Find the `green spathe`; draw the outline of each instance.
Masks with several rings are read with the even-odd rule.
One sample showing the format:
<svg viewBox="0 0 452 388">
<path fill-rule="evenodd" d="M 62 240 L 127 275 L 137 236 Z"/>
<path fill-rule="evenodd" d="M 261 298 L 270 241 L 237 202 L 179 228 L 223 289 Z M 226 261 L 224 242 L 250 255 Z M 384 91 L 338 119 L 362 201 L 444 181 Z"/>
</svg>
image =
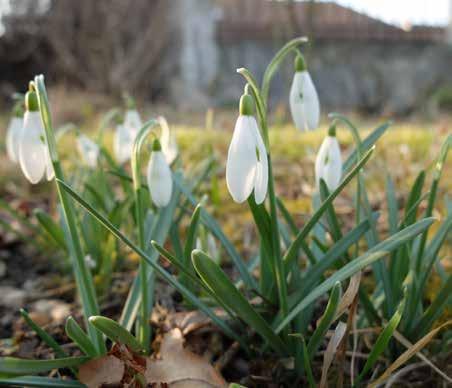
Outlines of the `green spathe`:
<svg viewBox="0 0 452 388">
<path fill-rule="evenodd" d="M 252 96 L 248 94 L 243 94 L 240 99 L 239 110 L 240 111 L 240 115 L 251 116 L 253 115 L 254 111 L 254 104 Z"/>
</svg>

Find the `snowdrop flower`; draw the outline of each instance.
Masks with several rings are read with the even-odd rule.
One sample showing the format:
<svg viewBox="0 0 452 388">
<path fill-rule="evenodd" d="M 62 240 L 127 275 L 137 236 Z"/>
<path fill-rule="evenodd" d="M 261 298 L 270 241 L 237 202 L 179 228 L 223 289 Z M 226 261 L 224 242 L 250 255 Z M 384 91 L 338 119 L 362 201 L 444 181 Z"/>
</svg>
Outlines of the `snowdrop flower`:
<svg viewBox="0 0 452 388">
<path fill-rule="evenodd" d="M 334 125 L 329 128 L 328 135 L 321 145 L 318 152 L 315 164 L 315 173 L 317 186 L 319 187 L 320 179 L 323 179 L 327 185 L 330 191 L 335 190 L 338 186 L 340 182 L 342 173 L 342 164 L 340 148 L 336 136 L 336 130 Z"/>
<path fill-rule="evenodd" d="M 161 134 L 160 139 L 162 150 L 165 156 L 167 163 L 171 165 L 176 158 L 178 154 L 178 148 L 174 134 L 170 132 L 168 123 L 164 117 L 160 116 L 158 119 L 162 131 Z"/>
<path fill-rule="evenodd" d="M 264 144 L 255 119 L 252 115 L 253 109 L 253 101 L 251 95 L 245 94 L 241 96 L 240 105 L 240 114 L 236 122 L 235 128 L 228 152 L 226 171 L 226 180 L 228 189 L 232 197 L 235 202 L 241 203 L 248 199 L 253 190 L 256 203 L 261 204 L 265 199 L 267 191 L 268 181 L 268 162 L 266 149 Z"/>
<path fill-rule="evenodd" d="M 19 142 L 23 125 L 23 112 L 15 112 L 14 116 L 10 120 L 7 130 L 6 141 L 7 154 L 10 160 L 15 163 L 19 162 Z"/>
<path fill-rule="evenodd" d="M 126 112 L 123 124 L 117 126 L 114 142 L 114 150 L 116 157 L 117 161 L 121 164 L 125 163 L 130 159 L 135 139 L 139 131 L 142 126 L 142 122 L 139 114 L 136 109 L 128 109 Z"/>
<path fill-rule="evenodd" d="M 78 150 L 83 160 L 88 166 L 92 168 L 96 168 L 99 154 L 99 146 L 93 141 L 86 136 L 82 134 L 77 136 L 77 144 Z"/>
<path fill-rule="evenodd" d="M 21 168 L 26 178 L 33 184 L 38 183 L 45 175 L 49 181 L 54 178 L 54 172 L 47 146 L 45 142 L 45 137 L 44 128 L 41 120 L 36 93 L 33 90 L 26 93 L 26 111 L 24 116 L 23 127 L 19 139 L 19 160 Z"/>
<path fill-rule="evenodd" d="M 147 170 L 147 182 L 149 189 L 152 202 L 158 207 L 166 207 L 170 201 L 172 193 L 172 184 L 173 186 L 171 170 L 162 151 L 162 148 L 159 140 L 155 139 L 152 148 L 150 159 Z"/>
<path fill-rule="evenodd" d="M 309 73 L 308 73 L 304 59 L 301 55 L 297 55 L 295 62 L 295 72 L 290 92 L 290 107 L 292 118 L 297 129 L 304 131 L 316 129 L 319 125 L 320 113 L 320 109 L 318 97 L 316 90 Z"/>
</svg>

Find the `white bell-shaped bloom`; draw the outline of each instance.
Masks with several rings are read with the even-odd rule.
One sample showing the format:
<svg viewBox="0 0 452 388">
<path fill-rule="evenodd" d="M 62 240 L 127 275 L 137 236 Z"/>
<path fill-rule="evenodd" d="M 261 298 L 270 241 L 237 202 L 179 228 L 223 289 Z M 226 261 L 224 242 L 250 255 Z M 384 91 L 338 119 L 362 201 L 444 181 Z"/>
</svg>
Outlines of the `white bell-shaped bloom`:
<svg viewBox="0 0 452 388">
<path fill-rule="evenodd" d="M 158 140 L 155 139 L 147 170 L 147 182 L 152 202 L 158 207 L 163 207 L 167 206 L 171 199 L 173 182 L 172 181 L 172 175 L 171 170 L 165 156 L 162 151 L 161 146 Z"/>
<path fill-rule="evenodd" d="M 304 131 L 316 129 L 319 125 L 320 115 L 320 108 L 318 96 L 310 75 L 307 70 L 304 60 L 299 54 L 295 61 L 295 72 L 290 92 L 290 107 L 292 118 L 297 129 Z"/>
<path fill-rule="evenodd" d="M 228 189 L 234 201 L 241 203 L 248 199 L 254 189 L 255 200 L 258 205 L 265 200 L 268 184 L 268 162 L 266 149 L 254 117 L 248 114 L 241 114 L 238 118 L 235 127 L 232 139 L 229 147 L 226 168 L 226 180 Z"/>
<path fill-rule="evenodd" d="M 178 154 L 178 148 L 175 136 L 170 130 L 167 120 L 161 115 L 158 119 L 162 132 L 161 131 L 160 141 L 162 149 L 168 163 L 170 166 L 176 158 Z"/>
<path fill-rule="evenodd" d="M 134 109 L 127 110 L 125 115 L 123 124 L 117 126 L 114 142 L 114 150 L 117 161 L 121 164 L 125 163 L 130 159 L 133 148 L 134 141 L 139 131 L 142 126 L 142 122 L 138 112 Z"/>
<path fill-rule="evenodd" d="M 37 183 L 46 175 L 48 180 L 52 179 L 54 175 L 53 167 L 50 158 L 45 141 L 45 135 L 39 111 L 25 111 L 23 126 L 20 136 L 19 143 L 19 159 L 21 168 L 26 178 L 33 184 Z"/>
<path fill-rule="evenodd" d="M 341 180 L 342 172 L 342 163 L 340 147 L 338 142 L 336 136 L 328 135 L 324 140 L 321 145 L 318 152 L 315 164 L 316 185 L 319 187 L 320 178 L 324 180 L 330 191 L 336 190 Z"/>
<path fill-rule="evenodd" d="M 7 155 L 11 161 L 16 163 L 19 162 L 19 144 L 21 133 L 23 126 L 23 118 L 21 117 L 13 116 L 10 121 L 7 129 L 6 140 Z"/>
<path fill-rule="evenodd" d="M 99 146 L 93 141 L 86 136 L 82 134 L 77 137 L 77 144 L 78 150 L 85 164 L 92 168 L 96 168 L 99 154 Z"/>
</svg>

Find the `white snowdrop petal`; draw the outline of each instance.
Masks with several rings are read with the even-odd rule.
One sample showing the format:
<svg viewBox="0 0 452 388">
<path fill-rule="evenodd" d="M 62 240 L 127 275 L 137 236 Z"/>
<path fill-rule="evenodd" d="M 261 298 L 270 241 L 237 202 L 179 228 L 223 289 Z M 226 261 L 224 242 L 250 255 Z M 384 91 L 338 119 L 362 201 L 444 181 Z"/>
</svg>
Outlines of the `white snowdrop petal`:
<svg viewBox="0 0 452 388">
<path fill-rule="evenodd" d="M 338 142 L 336 137 L 332 137 L 328 151 L 328 162 L 325 167 L 324 176 L 325 181 L 330 191 L 335 190 L 338 186 L 341 180 L 342 172 L 342 163 L 340 149 Z"/>
<path fill-rule="evenodd" d="M 257 124 L 253 116 L 238 116 L 231 142 L 229 147 L 226 168 L 226 180 L 228 189 L 235 202 L 242 203 L 249 197 L 254 187 L 255 181 L 257 158 L 256 151 L 256 142 L 254 128 Z"/>
<path fill-rule="evenodd" d="M 320 118 L 320 107 L 317 93 L 315 87 L 309 74 L 307 71 L 295 72 L 290 91 L 290 107 L 292 118 L 297 129 L 305 131 L 315 129 L 318 127 Z"/>
<path fill-rule="evenodd" d="M 122 125 L 118 125 L 116 129 L 113 148 L 114 148 L 115 157 L 119 164 L 123 164 L 129 160 L 131 156 L 133 145 L 130 134 L 129 134 L 127 129 Z"/>
<path fill-rule="evenodd" d="M 164 154 L 160 151 L 152 151 L 147 171 L 147 181 L 152 201 L 158 207 L 162 207 L 167 206 L 170 201 L 172 193 L 172 176 L 170 168 L 165 158 Z"/>
<path fill-rule="evenodd" d="M 319 186 L 320 178 L 323 178 L 325 163 L 327 161 L 328 149 L 330 141 L 330 137 L 328 135 L 323 141 L 317 153 L 315 164 L 315 178 L 317 187 Z"/>
<path fill-rule="evenodd" d="M 324 180 L 330 191 L 335 190 L 338 186 L 341 180 L 342 172 L 342 163 L 340 147 L 336 137 L 331 136 L 327 136 L 324 140 L 317 155 L 315 166 L 316 184 L 319 185 L 320 177 Z"/>
<path fill-rule="evenodd" d="M 256 169 L 255 184 L 254 190 L 255 200 L 257 204 L 261 204 L 265 199 L 267 193 L 268 183 L 268 165 L 267 152 L 260 133 L 256 123 L 254 127 L 255 133 L 256 138 L 257 148 L 259 152 L 259 161 L 257 161 Z"/>
<path fill-rule="evenodd" d="M 82 134 L 82 135 L 78 136 L 77 141 L 77 146 L 80 153 L 84 161 L 89 167 L 94 168 L 97 166 L 97 161 L 99 153 L 99 147 L 96 143 L 91 140 L 86 136 Z"/>
<path fill-rule="evenodd" d="M 170 130 L 169 126 L 165 118 L 161 116 L 158 119 L 162 130 L 160 138 L 161 147 L 164 154 L 168 163 L 171 164 L 176 158 L 178 154 L 178 148 L 176 140 L 174 134 Z"/>
<path fill-rule="evenodd" d="M 129 129 L 134 129 L 137 133 L 139 130 L 142 126 L 142 122 L 139 114 L 138 111 L 134 110 L 127 110 L 125 114 L 124 121 L 124 126 Z"/>
<path fill-rule="evenodd" d="M 10 121 L 7 129 L 6 142 L 7 154 L 10 160 L 17 163 L 19 160 L 19 143 L 22 129 L 23 125 L 23 119 L 18 117 L 13 117 Z"/>
<path fill-rule="evenodd" d="M 47 162 L 46 157 L 44 139 L 44 133 L 39 112 L 26 112 L 24 116 L 24 125 L 21 133 L 19 145 L 19 159 L 21 168 L 26 178 L 33 184 L 35 184 L 39 182 L 45 174 Z"/>
</svg>

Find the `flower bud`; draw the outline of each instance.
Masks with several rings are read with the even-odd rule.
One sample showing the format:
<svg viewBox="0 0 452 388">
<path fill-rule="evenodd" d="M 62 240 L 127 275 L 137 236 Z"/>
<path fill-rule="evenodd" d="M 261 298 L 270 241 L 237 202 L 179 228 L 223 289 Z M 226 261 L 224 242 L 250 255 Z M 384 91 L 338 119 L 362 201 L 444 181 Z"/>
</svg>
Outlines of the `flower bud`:
<svg viewBox="0 0 452 388">
<path fill-rule="evenodd" d="M 147 170 L 147 182 L 152 202 L 158 207 L 164 207 L 168 205 L 171 199 L 172 193 L 172 175 L 171 170 L 162 151 L 161 145 L 158 139 L 155 139 L 152 146 L 152 150 Z"/>
</svg>

